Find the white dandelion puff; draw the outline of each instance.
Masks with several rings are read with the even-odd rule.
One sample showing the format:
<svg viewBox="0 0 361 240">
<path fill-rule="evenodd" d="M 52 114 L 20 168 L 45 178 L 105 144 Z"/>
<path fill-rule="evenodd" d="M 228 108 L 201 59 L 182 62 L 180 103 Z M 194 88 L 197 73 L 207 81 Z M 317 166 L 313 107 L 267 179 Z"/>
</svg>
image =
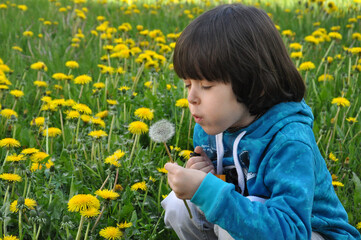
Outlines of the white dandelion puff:
<svg viewBox="0 0 361 240">
<path fill-rule="evenodd" d="M 155 142 L 159 143 L 166 142 L 173 137 L 175 133 L 175 129 L 174 124 L 173 124 L 167 120 L 163 119 L 153 124 L 149 129 L 149 135 L 151 139 Z"/>
</svg>

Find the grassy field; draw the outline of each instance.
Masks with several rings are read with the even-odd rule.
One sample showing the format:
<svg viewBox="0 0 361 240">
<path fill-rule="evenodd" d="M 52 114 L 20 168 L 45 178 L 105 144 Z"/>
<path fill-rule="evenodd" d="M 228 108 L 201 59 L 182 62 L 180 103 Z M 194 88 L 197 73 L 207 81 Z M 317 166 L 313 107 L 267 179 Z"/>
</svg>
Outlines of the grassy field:
<svg viewBox="0 0 361 240">
<path fill-rule="evenodd" d="M 172 158 L 180 164 L 184 164 L 192 149 L 192 120 L 187 108 L 186 95 L 183 84 L 172 70 L 172 54 L 178 34 L 193 19 L 204 11 L 224 2 L 221 1 L 139 1 L 26 0 L 0 1 L 0 214 L 0 239 L 145 239 L 178 239 L 172 231 L 164 227 L 161 201 L 170 191 L 163 166 L 170 159 L 163 144 L 152 141 L 148 134 L 149 128 L 159 120 L 166 119 L 175 125 L 175 135 L 167 142 Z M 311 106 L 315 117 L 314 131 L 319 148 L 333 177 L 335 190 L 348 213 L 350 223 L 361 229 L 361 128 L 359 123 L 361 108 L 360 85 L 361 57 L 361 4 L 356 1 L 314 1 L 243 1 L 263 9 L 270 15 L 282 36 L 291 56 L 307 84 L 306 102 Z"/>
</svg>

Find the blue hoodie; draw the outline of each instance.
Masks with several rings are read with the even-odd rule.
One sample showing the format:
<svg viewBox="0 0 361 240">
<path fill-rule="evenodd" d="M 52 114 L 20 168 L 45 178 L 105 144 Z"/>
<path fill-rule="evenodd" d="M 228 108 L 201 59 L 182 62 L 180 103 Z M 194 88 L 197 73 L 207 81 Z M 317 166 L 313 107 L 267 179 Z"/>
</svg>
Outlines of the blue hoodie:
<svg viewBox="0 0 361 240">
<path fill-rule="evenodd" d="M 310 239 L 312 231 L 318 232 L 327 239 L 345 240 L 350 239 L 361 239 L 360 234 L 354 227 L 349 224 L 347 214 L 334 191 L 330 174 L 316 144 L 312 128 L 314 119 L 311 110 L 304 101 L 281 103 L 273 107 L 257 120 L 247 127 L 236 132 L 224 131 L 222 142 L 224 154 L 223 161 L 223 166 L 234 165 L 233 150 L 240 161 L 245 177 L 244 196 L 235 191 L 235 186 L 230 183 L 226 183 L 209 172 L 190 201 L 196 204 L 203 211 L 208 221 L 218 225 L 226 230 L 235 239 L 257 240 L 264 239 Z M 216 136 L 207 135 L 197 123 L 194 130 L 194 147 L 201 146 L 212 161 L 217 159 L 217 149 Z M 235 138 L 245 131 L 245 135 L 241 138 L 234 151 L 233 147 Z M 266 201 L 250 201 L 247 195 L 262 198 Z"/>
</svg>

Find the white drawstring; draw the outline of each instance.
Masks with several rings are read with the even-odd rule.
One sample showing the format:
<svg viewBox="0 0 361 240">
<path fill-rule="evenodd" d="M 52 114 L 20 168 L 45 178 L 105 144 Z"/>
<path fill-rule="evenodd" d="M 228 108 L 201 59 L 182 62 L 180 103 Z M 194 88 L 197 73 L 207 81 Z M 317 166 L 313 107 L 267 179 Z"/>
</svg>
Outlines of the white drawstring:
<svg viewBox="0 0 361 240">
<path fill-rule="evenodd" d="M 242 193 L 240 194 L 244 195 L 245 186 L 244 175 L 243 171 L 238 158 L 238 154 L 237 151 L 238 145 L 243 136 L 245 135 L 246 131 L 244 131 L 238 135 L 234 142 L 233 147 L 233 157 L 235 166 L 237 171 L 238 177 L 238 184 L 241 189 Z"/>
<path fill-rule="evenodd" d="M 239 162 L 238 157 L 237 151 L 238 145 L 243 136 L 246 134 L 246 131 L 242 131 L 236 138 L 233 144 L 233 157 L 238 176 L 238 184 L 242 191 L 242 195 L 244 194 L 245 184 L 244 178 L 244 174 L 241 166 Z M 216 135 L 216 140 L 217 160 L 217 174 L 219 175 L 223 174 L 223 158 L 224 154 L 223 141 L 223 133 L 221 133 Z"/>
<path fill-rule="evenodd" d="M 223 133 L 221 133 L 216 135 L 216 142 L 217 160 L 217 174 L 219 175 L 223 174 L 223 162 L 224 151 L 223 144 Z"/>
</svg>

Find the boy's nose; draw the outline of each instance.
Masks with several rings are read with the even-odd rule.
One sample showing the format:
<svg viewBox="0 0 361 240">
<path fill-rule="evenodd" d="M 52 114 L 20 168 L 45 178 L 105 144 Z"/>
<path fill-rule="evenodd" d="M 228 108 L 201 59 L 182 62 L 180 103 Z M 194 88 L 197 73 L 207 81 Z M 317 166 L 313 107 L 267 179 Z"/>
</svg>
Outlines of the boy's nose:
<svg viewBox="0 0 361 240">
<path fill-rule="evenodd" d="M 193 104 L 199 104 L 200 100 L 199 98 L 194 91 L 190 90 L 188 94 L 187 101 L 188 99 L 189 104 L 195 105 Z"/>
</svg>

